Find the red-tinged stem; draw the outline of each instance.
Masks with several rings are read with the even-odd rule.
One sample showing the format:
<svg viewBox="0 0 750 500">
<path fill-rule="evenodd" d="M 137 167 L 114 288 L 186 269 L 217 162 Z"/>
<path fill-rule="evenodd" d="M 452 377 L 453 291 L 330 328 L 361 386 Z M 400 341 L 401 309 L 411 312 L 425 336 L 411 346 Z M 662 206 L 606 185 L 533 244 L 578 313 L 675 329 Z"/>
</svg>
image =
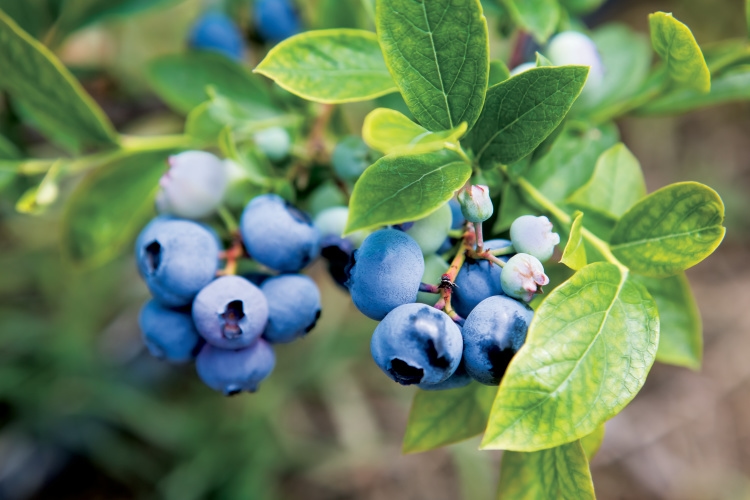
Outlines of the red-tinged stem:
<svg viewBox="0 0 750 500">
<path fill-rule="evenodd" d="M 226 261 L 224 268 L 217 272 L 217 276 L 222 276 L 235 275 L 237 271 L 238 260 L 246 255 L 245 249 L 241 237 L 238 232 L 233 235 L 233 241 L 231 246 L 227 250 L 219 252 L 219 258 Z"/>
<path fill-rule="evenodd" d="M 483 247 L 484 246 L 483 235 L 482 222 L 478 222 L 474 224 L 476 236 L 476 248 L 478 254 L 482 254 L 484 250 Z"/>
<path fill-rule="evenodd" d="M 426 283 L 420 283 L 419 290 L 421 292 L 423 292 L 437 294 L 441 293 L 440 290 L 439 286 Z"/>
</svg>

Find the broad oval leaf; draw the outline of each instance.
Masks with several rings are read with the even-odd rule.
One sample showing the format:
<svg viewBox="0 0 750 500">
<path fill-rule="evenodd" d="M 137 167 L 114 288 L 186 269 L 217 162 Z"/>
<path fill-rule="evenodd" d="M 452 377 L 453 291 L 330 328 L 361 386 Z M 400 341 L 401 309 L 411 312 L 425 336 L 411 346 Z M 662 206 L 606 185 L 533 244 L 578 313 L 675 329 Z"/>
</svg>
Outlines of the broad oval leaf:
<svg viewBox="0 0 750 500">
<path fill-rule="evenodd" d="M 376 15 L 377 32 L 386 62 L 409 108 L 419 122 L 428 129 L 435 131 L 452 129 L 465 121 L 470 130 L 480 115 L 487 85 L 489 70 L 489 42 L 487 24 L 479 0 L 378 0 Z"/>
<path fill-rule="evenodd" d="M 166 171 L 165 159 L 171 151 L 159 151 L 132 155 L 104 165 L 93 171 L 79 184 L 68 200 L 62 226 L 63 236 L 63 255 L 75 264 L 87 267 L 99 265 L 115 257 L 131 240 L 153 213 L 153 202 L 160 176 Z"/>
<path fill-rule="evenodd" d="M 530 453 L 507 451 L 502 456 L 498 498 L 512 500 L 537 500 L 546 499 L 569 500 L 595 500 L 594 488 L 586 454 L 579 440 L 556 447 Z"/>
<path fill-rule="evenodd" d="M 587 259 L 586 250 L 582 234 L 582 225 L 583 213 L 577 212 L 573 217 L 571 228 L 567 243 L 564 249 L 560 262 L 574 270 L 579 270 L 587 265 Z"/>
<path fill-rule="evenodd" d="M 470 438 L 481 433 L 485 429 L 490 408 L 497 388 L 473 383 L 463 388 L 441 391 L 418 391 L 413 399 L 403 443 L 403 453 L 413 453 L 426 451 Z"/>
<path fill-rule="evenodd" d="M 663 363 L 699 370 L 702 362 L 703 341 L 701 316 L 685 273 L 681 273 L 667 278 L 650 278 L 642 276 L 634 277 L 646 287 L 656 303 L 658 309 L 660 321 L 660 337 L 656 360 Z"/>
<path fill-rule="evenodd" d="M 270 97 L 259 77 L 251 74 L 240 65 L 226 57 L 216 53 L 205 51 L 194 51 L 181 54 L 171 54 L 152 61 L 148 66 L 146 75 L 152 87 L 167 104 L 177 111 L 186 114 L 208 99 L 207 87 L 212 86 L 219 93 L 230 98 L 243 101 L 269 102 Z"/>
<path fill-rule="evenodd" d="M 533 451 L 556 446 L 584 437 L 624 408 L 640 390 L 654 361 L 659 338 L 659 322 L 656 305 L 644 286 L 628 278 L 627 270 L 606 262 L 596 262 L 585 267 L 551 293 L 538 308 L 531 323 L 526 342 L 513 359 L 500 385 L 482 445 L 486 449 L 504 449 L 516 451 Z"/>
<path fill-rule="evenodd" d="M 522 73 L 488 89 L 484 107 L 478 121 L 468 137 L 468 141 L 475 153 L 477 160 L 486 163 L 494 161 L 506 164 L 517 161 L 528 155 L 550 135 L 561 122 L 580 93 L 585 83 L 589 68 L 580 66 L 560 66 L 535 68 Z"/>
<path fill-rule="evenodd" d="M 614 220 L 619 219 L 629 208 L 646 195 L 646 187 L 645 182 L 639 161 L 624 144 L 619 143 L 601 154 L 596 164 L 593 175 L 589 182 L 573 193 L 566 201 L 574 206 L 588 211 L 593 210 Z"/>
<path fill-rule="evenodd" d="M 468 130 L 465 122 L 450 130 L 431 132 L 411 120 L 400 112 L 386 108 L 377 108 L 367 115 L 363 124 L 362 135 L 363 140 L 372 148 L 386 154 L 401 153 L 422 153 L 444 149 L 448 143 L 457 144 L 459 138 Z"/>
<path fill-rule="evenodd" d="M 724 218 L 724 205 L 718 194 L 707 186 L 694 182 L 685 182 L 670 185 L 654 192 L 632 207 L 618 222 L 613 231 L 610 242 L 613 254 L 625 265 L 637 273 L 654 277 L 670 276 L 687 269 L 703 260 L 716 249 L 724 237 L 725 229 L 722 225 Z"/>
<path fill-rule="evenodd" d="M 463 186 L 470 177 L 472 169 L 458 154 L 447 150 L 419 155 L 391 155 L 383 157 L 366 169 L 355 185 L 349 205 L 349 216 L 346 228 L 346 234 L 362 229 L 366 229 L 384 225 L 401 223 L 423 218 L 450 200 L 454 193 Z"/>
<path fill-rule="evenodd" d="M 664 61 L 669 77 L 681 87 L 688 87 L 704 93 L 709 92 L 711 85 L 711 76 L 703 55 L 690 29 L 684 24 L 674 18 L 671 13 L 657 12 L 649 16 L 652 45 L 654 49 Z"/>
<path fill-rule="evenodd" d="M 45 133 L 52 137 L 56 129 L 62 130 L 75 148 L 80 149 L 86 146 L 112 146 L 117 144 L 117 137 L 114 128 L 102 110 L 52 52 L 25 32 L 10 18 L 0 10 L 0 69 L 0 88 L 6 91 L 30 111 L 43 128 Z"/>
<path fill-rule="evenodd" d="M 385 63 L 376 35 L 368 31 L 352 29 L 331 29 L 305 32 L 289 38 L 272 48 L 254 71 L 273 79 L 281 87 L 305 99 L 325 103 L 341 103 L 367 100 L 395 91 L 396 87 Z"/>
<path fill-rule="evenodd" d="M 555 31 L 560 20 L 561 14 L 560 4 L 558 0 L 502 0 L 516 25 L 531 33 L 538 43 L 544 44 Z"/>
</svg>

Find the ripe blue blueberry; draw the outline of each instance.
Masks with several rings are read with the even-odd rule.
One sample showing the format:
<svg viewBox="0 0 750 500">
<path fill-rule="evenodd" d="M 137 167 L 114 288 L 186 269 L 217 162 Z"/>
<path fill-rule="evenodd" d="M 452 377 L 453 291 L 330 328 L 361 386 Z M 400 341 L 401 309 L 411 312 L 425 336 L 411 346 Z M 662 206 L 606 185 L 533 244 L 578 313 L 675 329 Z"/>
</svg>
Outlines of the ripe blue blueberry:
<svg viewBox="0 0 750 500">
<path fill-rule="evenodd" d="M 480 302 L 493 295 L 502 295 L 501 276 L 504 271 L 500 266 L 493 264 L 486 260 L 476 260 L 468 258 L 461 268 L 454 282 L 458 285 L 452 293 L 452 306 L 459 315 L 466 318 Z M 487 240 L 484 245 L 486 249 L 493 250 L 504 248 L 510 245 L 510 241 L 502 239 Z M 507 262 L 507 255 L 499 258 Z"/>
<path fill-rule="evenodd" d="M 472 185 L 458 192 L 457 199 L 461 207 L 462 213 L 467 220 L 475 223 L 482 222 L 490 218 L 494 211 L 493 204 L 490 198 L 489 189 L 487 186 L 477 185 Z"/>
<path fill-rule="evenodd" d="M 424 270 L 424 261 L 420 248 L 412 238 L 403 232 L 395 229 L 383 229 L 373 233 L 366 238 L 362 245 L 352 256 L 352 264 L 349 270 L 350 277 L 347 284 L 354 304 L 365 315 L 376 320 L 381 320 L 392 310 L 401 305 L 415 302 Z"/>
<path fill-rule="evenodd" d="M 424 271 L 421 282 L 429 284 L 436 285 L 440 283 L 442 275 L 448 271 L 449 267 L 448 263 L 438 255 L 433 254 L 424 256 Z M 419 292 L 417 296 L 417 302 L 432 305 L 436 303 L 440 297 L 438 294 L 423 292 Z"/>
<path fill-rule="evenodd" d="M 529 325 L 533 316 L 533 311 L 521 302 L 505 296 L 493 296 L 482 301 L 466 319 L 462 331 L 464 344 L 463 351 L 463 361 L 467 371 L 472 378 L 486 385 L 498 385 L 512 357 L 524 343 Z"/>
<path fill-rule="evenodd" d="M 363 172 L 371 163 L 369 158 L 370 150 L 364 141 L 358 136 L 351 135 L 344 138 L 336 145 L 332 154 L 331 161 L 337 175 L 342 179 L 348 181 L 356 181 Z"/>
<path fill-rule="evenodd" d="M 547 217 L 544 216 L 536 217 L 532 215 L 526 215 L 517 218 L 512 224 L 510 228 L 510 237 L 515 250 L 519 253 L 525 253 L 534 256 L 542 262 L 549 260 L 553 254 L 555 246 L 560 243 L 560 238 L 558 234 L 552 232 L 553 226 Z"/>
<path fill-rule="evenodd" d="M 448 235 L 452 222 L 452 215 L 450 206 L 446 203 L 431 214 L 421 219 L 415 221 L 404 231 L 408 234 L 415 240 L 422 250 L 424 255 L 434 254 L 442 245 Z"/>
<path fill-rule="evenodd" d="M 249 281 L 239 276 L 224 276 L 215 280 L 201 290 L 195 298 L 192 309 L 192 314 L 197 330 L 208 343 L 224 349 L 240 349 L 253 343 L 261 336 L 267 324 L 269 309 L 267 301 L 260 289 Z"/>
<path fill-rule="evenodd" d="M 164 217 L 158 217 L 149 223 L 141 232 L 136 241 L 135 255 L 139 271 L 155 299 L 166 307 L 180 307 L 190 304 L 198 291 L 213 280 L 218 269 L 219 244 L 215 234 L 195 222 Z"/>
<path fill-rule="evenodd" d="M 250 346 L 237 350 L 225 350 L 208 344 L 204 345 L 196 359 L 196 369 L 199 376 L 204 383 L 212 389 L 221 392 L 228 397 L 244 391 L 249 392 L 255 392 L 258 388 L 258 384 L 270 375 L 275 365 L 275 355 L 272 347 L 265 340 L 259 339 Z"/>
<path fill-rule="evenodd" d="M 533 299 L 534 295 L 541 290 L 541 287 L 549 283 L 549 278 L 545 275 L 543 266 L 539 260 L 529 254 L 519 253 L 509 259 L 504 266 L 500 279 L 501 286 L 504 293 L 509 296 L 529 302 Z"/>
<path fill-rule="evenodd" d="M 159 184 L 160 190 L 156 198 L 156 207 L 160 213 L 193 219 L 205 217 L 213 213 L 221 203 L 228 185 L 228 177 L 225 164 L 213 154 L 201 151 L 187 151 L 168 158 L 169 169 L 162 177 Z"/>
<path fill-rule="evenodd" d="M 572 31 L 566 31 L 559 34 L 552 38 L 546 51 L 549 58 L 555 65 L 579 65 L 590 66 L 590 68 L 584 91 L 594 91 L 600 87 L 604 77 L 604 70 L 599 53 L 593 41 L 587 36 L 581 33 Z"/>
<path fill-rule="evenodd" d="M 281 127 L 273 127 L 259 131 L 254 135 L 254 140 L 260 150 L 271 160 L 275 162 L 281 161 L 287 157 L 291 148 L 291 138 L 287 130 Z"/>
<path fill-rule="evenodd" d="M 266 297 L 269 309 L 268 322 L 263 337 L 271 343 L 286 343 L 303 336 L 314 328 L 321 313 L 321 297 L 317 286 L 313 280 L 303 275 L 281 275 L 265 281 L 261 286 L 261 290 Z"/>
<path fill-rule="evenodd" d="M 243 59 L 245 48 L 243 36 L 238 27 L 231 18 L 219 12 L 208 12 L 200 17 L 191 28 L 189 39 L 189 44 L 192 48 L 217 52 L 238 61 Z"/>
<path fill-rule="evenodd" d="M 371 351 L 374 361 L 390 378 L 403 385 L 420 384 L 437 384 L 446 380 L 456 371 L 460 362 L 463 345 L 460 329 L 446 313 L 424 304 L 406 304 L 393 309 L 376 327 L 371 340 Z"/>
<path fill-rule="evenodd" d="M 257 0 L 255 3 L 255 11 L 254 15 L 255 25 L 258 32 L 264 39 L 274 43 L 281 41 L 300 32 L 301 28 L 299 18 L 290 0 Z"/>
<path fill-rule="evenodd" d="M 144 342 L 150 353 L 154 357 L 175 363 L 182 363 L 190 361 L 195 357 L 203 342 L 196 329 L 189 311 L 175 310 L 163 307 L 153 300 L 149 300 L 141 309 L 138 320 Z"/>
<path fill-rule="evenodd" d="M 459 202 L 454 198 L 449 201 L 449 205 L 452 213 L 452 222 L 451 229 L 456 230 L 461 229 L 466 221 L 465 217 L 463 215 Z"/>
<path fill-rule="evenodd" d="M 469 385 L 473 380 L 466 370 L 463 361 L 460 362 L 456 370 L 449 378 L 442 382 L 435 384 L 420 383 L 418 387 L 423 390 L 444 390 L 457 389 Z"/>
<path fill-rule="evenodd" d="M 247 251 L 258 262 L 272 269 L 282 272 L 297 272 L 309 264 L 318 256 L 320 249 L 320 235 L 309 216 L 275 194 L 267 194 L 256 197 L 247 204 L 240 221 L 240 232 Z"/>
</svg>

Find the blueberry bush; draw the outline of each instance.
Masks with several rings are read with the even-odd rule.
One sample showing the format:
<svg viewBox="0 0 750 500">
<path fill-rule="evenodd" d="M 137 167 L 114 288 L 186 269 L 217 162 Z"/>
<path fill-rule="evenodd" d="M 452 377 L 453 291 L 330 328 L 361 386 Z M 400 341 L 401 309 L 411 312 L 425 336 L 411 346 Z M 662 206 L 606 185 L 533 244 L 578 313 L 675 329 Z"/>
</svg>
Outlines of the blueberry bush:
<svg viewBox="0 0 750 500">
<path fill-rule="evenodd" d="M 260 391 L 290 364 L 274 368 L 286 345 L 320 329 L 321 291 L 304 270 L 322 259 L 331 277 L 363 315 L 376 321 L 369 350 L 376 365 L 393 381 L 416 388 L 403 443 L 404 453 L 424 452 L 482 434 L 481 449 L 503 450 L 499 489 L 501 499 L 595 498 L 589 463 L 602 441 L 605 424 L 637 395 L 655 361 L 696 369 L 701 366 L 701 322 L 684 272 L 709 256 L 724 239 L 724 205 L 714 189 L 696 182 L 679 182 L 648 193 L 639 161 L 621 140 L 615 120 L 632 115 L 669 115 L 750 97 L 747 46 L 732 40 L 701 48 L 689 28 L 669 13 L 656 12 L 648 17 L 650 40 L 618 23 L 588 30 L 579 17 L 599 8 L 600 1 L 369 0 L 296 5 L 287 0 L 207 2 L 185 39 L 185 50 L 152 58 L 145 73 L 148 86 L 184 123 L 183 133 L 138 135 L 121 132 L 54 51 L 68 35 L 85 26 L 170 2 L 94 1 L 0 3 L 0 84 L 13 118 L 44 136 L 51 146 L 34 157 L 16 135 L 0 136 L 0 187 L 30 219 L 64 205 L 60 228 L 64 262 L 82 273 L 107 266 L 134 248 L 137 269 L 152 297 L 141 309 L 139 321 L 143 342 L 153 356 L 177 365 L 192 362 L 204 385 L 226 395 Z M 162 486 L 169 498 L 185 498 L 179 478 L 191 475 L 191 461 Z M 176 431 L 162 443 L 175 454 L 181 434 Z M 263 434 L 269 415 L 252 429 Z M 219 488 L 219 478 L 197 487 Z"/>
</svg>

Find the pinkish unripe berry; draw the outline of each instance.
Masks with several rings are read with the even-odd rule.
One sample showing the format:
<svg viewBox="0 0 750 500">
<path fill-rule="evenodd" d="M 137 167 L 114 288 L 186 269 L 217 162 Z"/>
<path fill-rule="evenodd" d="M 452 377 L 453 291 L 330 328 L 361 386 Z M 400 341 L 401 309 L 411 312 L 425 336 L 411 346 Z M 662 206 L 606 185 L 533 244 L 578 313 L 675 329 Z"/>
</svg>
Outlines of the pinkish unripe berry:
<svg viewBox="0 0 750 500">
<path fill-rule="evenodd" d="M 536 293 L 541 291 L 541 287 L 549 283 L 549 278 L 545 275 L 543 266 L 538 259 L 530 255 L 523 253 L 518 253 L 509 259 L 503 268 L 500 279 L 503 292 L 507 295 L 527 302 L 531 301 Z"/>
</svg>

